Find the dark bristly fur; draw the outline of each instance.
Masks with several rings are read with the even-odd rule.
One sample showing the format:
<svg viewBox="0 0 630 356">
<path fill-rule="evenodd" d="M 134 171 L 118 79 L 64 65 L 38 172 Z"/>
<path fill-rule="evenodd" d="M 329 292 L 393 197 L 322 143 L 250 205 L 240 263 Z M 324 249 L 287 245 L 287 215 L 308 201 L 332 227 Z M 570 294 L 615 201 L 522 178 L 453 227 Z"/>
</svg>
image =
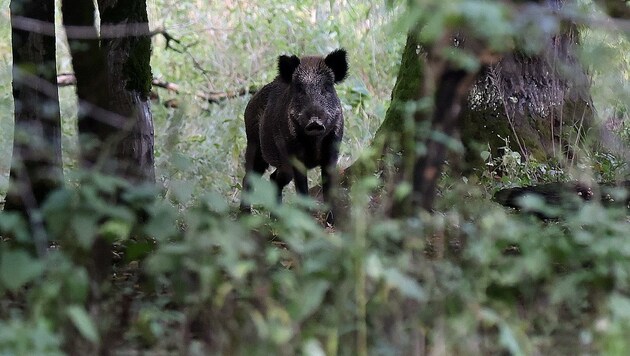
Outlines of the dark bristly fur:
<svg viewBox="0 0 630 356">
<path fill-rule="evenodd" d="M 252 172 L 263 174 L 269 165 L 276 168 L 270 177 L 277 185 L 281 201 L 282 189 L 293 179 L 297 190 L 301 194 L 308 194 L 306 171 L 317 166 L 321 167 L 324 198 L 330 204 L 330 191 L 334 178 L 338 156 L 338 148 L 343 135 L 343 117 L 341 104 L 333 85 L 343 81 L 347 75 L 348 67 L 346 53 L 343 49 L 337 49 L 325 57 L 315 56 L 299 58 L 295 56 L 279 56 L 278 61 L 279 75 L 252 97 L 245 110 L 245 120 L 247 140 L 247 148 L 245 156 L 245 174 L 243 186 L 246 191 L 249 187 L 248 177 Z M 248 203 L 241 201 L 242 210 L 250 211 L 250 207 Z M 333 215 L 329 212 L 327 222 L 332 223 Z"/>
</svg>

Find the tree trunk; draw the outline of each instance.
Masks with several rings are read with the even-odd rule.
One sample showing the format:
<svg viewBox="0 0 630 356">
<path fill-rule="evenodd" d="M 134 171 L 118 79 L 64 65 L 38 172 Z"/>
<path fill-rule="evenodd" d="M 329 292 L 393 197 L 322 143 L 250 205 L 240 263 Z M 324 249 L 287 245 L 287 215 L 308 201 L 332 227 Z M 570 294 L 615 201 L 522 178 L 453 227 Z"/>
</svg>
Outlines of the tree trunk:
<svg viewBox="0 0 630 356">
<path fill-rule="evenodd" d="M 457 134 L 459 114 L 461 103 L 466 97 L 476 73 L 467 73 L 436 57 L 421 52 L 419 44 L 413 31 L 409 35 L 404 49 L 396 83 L 392 91 L 392 99 L 384 120 L 375 135 L 369 155 L 360 159 L 350 167 L 344 178 L 356 176 L 393 167 L 396 171 L 385 174 L 393 183 L 391 189 L 403 182 L 410 184 L 413 192 L 402 199 L 393 198 L 388 209 L 391 216 L 410 214 L 415 206 L 430 210 L 434 201 L 437 183 L 447 151 L 447 144 L 443 138 L 453 138 Z M 430 98 L 430 108 L 422 108 L 420 104 L 420 98 Z M 418 154 L 417 144 L 424 144 L 423 154 Z"/>
<path fill-rule="evenodd" d="M 113 164 L 110 157 L 106 155 L 109 151 L 104 148 L 120 127 L 124 127 L 127 119 L 119 117 L 107 107 L 107 89 L 111 84 L 105 70 L 106 57 L 100 47 L 100 43 L 95 25 L 95 9 L 93 1 L 73 0 L 62 0 L 63 23 L 65 27 L 76 80 L 76 89 L 78 100 L 78 120 L 81 166 L 92 169 L 97 162 L 105 166 L 102 171 L 110 171 L 109 165 Z"/>
<path fill-rule="evenodd" d="M 145 0 L 101 0 L 98 4 L 101 22 L 100 35 L 94 25 L 95 10 L 93 0 L 62 0 L 63 19 L 70 47 L 76 80 L 76 88 L 79 101 L 79 115 L 78 125 L 82 167 L 104 173 L 122 177 L 133 183 L 155 182 L 153 147 L 154 143 L 153 123 L 148 98 L 151 85 L 150 54 L 151 48 Z M 94 315 L 107 312 L 98 301 L 109 290 L 106 286 L 111 276 L 112 246 L 103 236 L 97 236 L 90 252 L 90 260 L 87 267 L 93 281 L 91 297 Z M 117 337 L 117 330 L 105 325 L 101 331 L 102 343 L 94 353 L 107 354 L 109 341 Z M 82 343 L 80 337 L 67 341 L 65 347 L 69 350 Z M 118 200 L 117 191 L 110 196 L 101 197 L 114 203 Z"/>
<path fill-rule="evenodd" d="M 433 96 L 433 106 L 432 113 L 428 115 L 422 109 L 416 112 L 416 126 L 430 118 L 429 136 L 425 138 L 418 136 L 417 141 L 424 141 L 425 153 L 417 156 L 413 168 L 413 177 L 411 202 L 413 208 L 421 208 L 428 211 L 432 210 L 437 191 L 437 184 L 442 172 L 442 168 L 446 158 L 449 144 L 448 140 L 457 139 L 461 107 L 467 96 L 478 72 L 469 72 L 461 69 L 449 62 L 443 63 L 439 60 L 435 61 L 430 59 L 426 66 L 432 67 L 436 82 L 430 83 L 436 87 Z"/>
<path fill-rule="evenodd" d="M 575 155 L 577 146 L 584 143 L 585 134 L 594 122 L 588 77 L 575 56 L 575 47 L 579 42 L 578 30 L 574 24 L 565 22 L 560 33 L 549 39 L 546 48 L 538 54 L 530 56 L 519 52 L 509 53 L 498 63 L 482 66 L 480 78 L 472 88 L 473 93 L 468 96 L 469 77 L 448 64 L 435 62 L 428 48 L 423 49 L 429 54 L 418 54 L 418 46 L 412 36 L 408 37 L 396 83 L 392 95 L 392 102 L 367 154 L 349 167 L 344 175 L 344 179 L 383 171 L 391 162 L 398 171 L 394 182 L 413 182 L 413 204 L 409 201 L 394 202 L 391 210 L 395 216 L 404 211 L 410 211 L 411 205 L 430 207 L 433 202 L 430 191 L 434 191 L 442 166 L 437 162 L 444 159 L 446 146 L 438 140 L 455 138 L 460 131 L 465 148 L 465 171 L 483 164 L 479 154 L 479 147 L 496 149 L 505 146 L 504 138 L 508 139 L 512 149 L 523 153 L 524 158 L 533 157 L 541 161 L 561 157 L 572 159 Z M 426 139 L 416 135 L 419 129 L 429 132 L 429 136 L 438 134 L 438 139 L 428 137 L 425 147 L 417 147 L 427 154 L 410 169 L 408 164 L 414 155 L 409 153 L 416 150 L 415 143 Z M 416 111 L 415 120 L 410 120 L 411 114 L 405 110 L 405 103 L 417 102 L 416 108 L 430 106 L 430 110 Z M 465 96 L 461 115 L 451 110 L 459 109 L 458 99 L 452 100 L 448 95 L 459 95 L 462 89 Z M 459 44 L 479 47 L 480 43 L 472 44 L 473 39 L 462 39 Z M 553 1 L 546 6 L 561 7 L 561 2 Z M 475 51 L 478 57 L 483 51 L 483 45 Z M 496 60 L 483 54 L 484 60 L 492 62 Z M 418 98 L 432 98 L 431 101 L 418 102 Z M 442 45 L 452 42 L 444 38 Z M 452 83 L 440 83 L 441 79 Z M 382 157 L 395 158 L 388 161 Z"/>
<path fill-rule="evenodd" d="M 413 111 L 407 109 L 408 103 L 419 99 L 418 95 L 424 75 L 424 69 L 420 60 L 419 45 L 413 33 L 408 33 L 395 85 L 392 91 L 390 105 L 386 113 L 384 120 L 375 135 L 367 155 L 361 157 L 344 171 L 343 183 L 347 184 L 350 179 L 383 170 L 389 166 L 400 166 L 401 153 L 409 149 L 413 149 L 414 141 L 413 132 Z"/>
<path fill-rule="evenodd" d="M 54 0 L 12 0 L 10 6 L 12 25 L 13 82 L 13 94 L 15 109 L 15 126 L 12 163 L 10 173 L 10 188 L 6 198 L 5 211 L 13 210 L 23 212 L 29 219 L 35 238 L 45 238 L 42 220 L 33 213 L 41 204 L 52 190 L 62 184 L 60 115 L 56 76 L 54 25 L 50 27 L 54 33 L 44 35 L 39 24 L 54 24 Z M 48 246 L 44 241 L 39 241 L 36 246 L 40 252 Z M 32 20 L 41 21 L 37 23 Z"/>
<path fill-rule="evenodd" d="M 119 137 L 119 141 L 115 147 L 114 154 L 119 163 L 118 173 L 133 181 L 155 181 L 154 160 L 154 131 L 149 99 L 152 77 L 150 65 L 151 43 L 150 39 L 146 4 L 145 0 L 128 1 L 124 0 L 98 0 L 102 28 L 111 25 L 126 25 L 127 36 L 104 38 L 101 43 L 101 47 L 107 57 L 106 70 L 110 84 L 108 88 L 109 107 L 120 116 L 131 118 Z M 91 129 L 86 126 L 87 132 Z"/>
<path fill-rule="evenodd" d="M 151 82 L 150 57 L 151 47 L 145 1 L 99 1 L 101 24 L 100 41 L 94 27 L 94 8 L 92 2 L 79 0 L 63 0 L 63 13 L 73 60 L 80 106 L 79 127 L 82 166 L 122 177 L 136 183 L 155 180 L 153 148 L 154 144 L 153 122 L 148 99 Z M 77 30 L 67 26 L 85 26 Z M 86 40 L 80 37 L 93 37 Z"/>
<path fill-rule="evenodd" d="M 480 167 L 483 163 L 479 155 L 479 147 L 484 150 L 490 148 L 493 155 L 501 155 L 499 148 L 504 147 L 507 139 L 512 150 L 520 152 L 524 159 L 532 157 L 540 161 L 556 160 L 570 164 L 581 146 L 586 142 L 586 134 L 593 125 L 594 114 L 590 90 L 590 80 L 576 56 L 576 47 L 579 43 L 579 32 L 575 24 L 564 22 L 560 32 L 547 40 L 542 51 L 534 55 L 528 55 L 517 51 L 508 54 L 496 65 L 486 69 L 477 82 L 462 115 L 462 140 L 466 149 L 466 169 Z M 561 3 L 553 0 L 545 6 L 560 7 Z"/>
<path fill-rule="evenodd" d="M 385 147 L 390 147 L 395 146 L 402 128 L 409 126 L 406 122 L 405 117 L 410 118 L 414 115 L 406 111 L 406 106 L 408 102 L 419 99 L 420 86 L 424 78 L 423 63 L 420 59 L 419 45 L 414 34 L 410 33 L 407 37 L 407 41 L 402 54 L 402 58 L 395 85 L 392 91 L 391 102 L 386 114 L 383 122 L 375 134 L 374 141 L 383 142 Z M 401 149 L 405 149 L 404 144 L 405 140 L 401 140 Z"/>
</svg>

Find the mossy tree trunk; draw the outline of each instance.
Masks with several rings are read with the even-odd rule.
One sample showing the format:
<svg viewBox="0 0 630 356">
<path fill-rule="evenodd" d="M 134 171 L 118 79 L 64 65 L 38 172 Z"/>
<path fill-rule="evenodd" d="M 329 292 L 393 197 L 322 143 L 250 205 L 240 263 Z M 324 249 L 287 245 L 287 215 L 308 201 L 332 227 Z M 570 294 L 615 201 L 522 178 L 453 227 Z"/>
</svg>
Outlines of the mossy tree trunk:
<svg viewBox="0 0 630 356">
<path fill-rule="evenodd" d="M 416 108 L 414 104 L 418 102 L 423 95 L 422 88 L 425 76 L 425 59 L 416 36 L 416 31 L 410 31 L 407 36 L 406 43 L 401 56 L 401 61 L 394 87 L 392 91 L 390 104 L 383 121 L 376 133 L 371 145 L 366 151 L 366 153 L 344 172 L 343 183 L 348 183 L 349 180 L 377 172 L 381 175 L 389 191 L 393 191 L 402 183 L 407 182 L 411 186 L 415 154 L 417 125 L 422 125 L 416 121 L 420 117 L 414 115 Z M 385 210 L 392 216 L 397 216 L 408 213 L 411 208 L 411 196 L 402 199 L 394 193 L 389 200 L 384 202 L 386 206 Z"/>
<path fill-rule="evenodd" d="M 102 0 L 98 2 L 101 24 L 100 36 L 94 26 L 94 6 L 91 1 L 73 0 L 63 0 L 64 24 L 67 30 L 77 85 L 77 93 L 80 105 L 79 128 L 82 166 L 105 173 L 121 176 L 133 182 L 151 182 L 155 180 L 153 151 L 154 143 L 153 123 L 148 98 L 151 82 L 150 56 L 151 46 L 145 1 Z M 82 26 L 75 31 L 72 26 Z"/>
<path fill-rule="evenodd" d="M 499 149 L 509 143 L 510 149 L 521 153 L 523 159 L 533 158 L 540 161 L 554 160 L 564 165 L 570 165 L 580 147 L 587 143 L 586 136 L 593 124 L 594 115 L 590 89 L 590 80 L 576 57 L 576 47 L 579 43 L 579 32 L 575 25 L 570 23 L 563 23 L 561 32 L 549 38 L 543 50 L 538 53 L 530 55 L 517 52 L 509 53 L 496 65 L 485 69 L 477 82 L 464 110 L 461 122 L 462 128 L 462 140 L 466 149 L 466 168 L 470 169 L 482 166 L 479 149 L 488 150 L 494 154 L 501 154 Z"/>
<path fill-rule="evenodd" d="M 110 110 L 130 120 L 118 135 L 118 140 L 113 151 L 118 163 L 117 172 L 134 181 L 155 181 L 154 160 L 154 130 L 149 98 L 152 76 L 150 65 L 151 43 L 149 32 L 146 0 L 98 0 L 102 28 L 125 25 L 126 36 L 103 36 L 101 47 L 107 58 L 105 69 L 109 80 L 108 93 L 108 106 Z M 93 128 L 85 127 L 88 132 Z"/>
<path fill-rule="evenodd" d="M 396 84 L 392 92 L 392 102 L 367 154 L 349 168 L 344 178 L 380 172 L 395 185 L 402 183 L 412 183 L 412 197 L 392 203 L 391 212 L 395 215 L 413 210 L 413 206 L 430 209 L 433 204 L 437 180 L 441 171 L 441 162 L 445 159 L 447 146 L 444 142 L 461 137 L 465 148 L 465 173 L 483 165 L 478 149 L 504 147 L 506 138 L 513 150 L 522 152 L 525 159 L 532 157 L 540 160 L 573 158 L 592 124 L 593 114 L 588 77 L 575 56 L 575 48 L 579 43 L 579 34 L 575 25 L 569 22 L 561 22 L 562 28 L 559 33 L 549 38 L 545 48 L 537 54 L 529 55 L 515 51 L 499 57 L 486 51 L 483 44 L 469 37 L 457 42 L 468 48 L 459 48 L 474 55 L 482 62 L 478 73 L 465 73 L 433 53 L 440 53 L 428 45 L 424 45 L 421 54 L 416 40 L 410 35 L 404 50 Z M 441 46 L 453 44 L 452 38 L 442 38 Z M 550 2 L 546 6 L 561 7 L 561 2 Z M 470 83 L 471 78 L 480 78 L 474 83 Z"/>
<path fill-rule="evenodd" d="M 12 22 L 13 86 L 15 126 L 12 163 L 10 173 L 10 187 L 6 198 L 5 211 L 18 211 L 24 213 L 30 222 L 31 232 L 36 240 L 36 246 L 39 252 L 43 253 L 47 247 L 44 226 L 37 210 L 51 191 L 62 183 L 60 113 L 56 77 L 54 26 L 50 26 L 53 32 L 44 34 L 32 20 L 50 24 L 54 24 L 54 0 L 12 0 L 10 6 Z"/>
<path fill-rule="evenodd" d="M 459 111 L 462 102 L 466 97 L 476 75 L 460 69 L 436 55 L 427 47 L 422 50 L 416 37 L 416 32 L 412 31 L 408 36 L 403 52 L 396 83 L 392 92 L 391 103 L 384 120 L 376 133 L 368 155 L 364 156 L 350 167 L 346 176 L 353 177 L 376 171 L 386 171 L 385 176 L 391 183 L 390 191 L 401 184 L 409 185 L 411 193 L 402 198 L 394 198 L 390 201 L 388 209 L 391 216 L 409 215 L 416 208 L 431 209 L 435 198 L 437 181 L 440 175 L 448 148 L 448 140 L 457 136 Z"/>
<path fill-rule="evenodd" d="M 409 214 L 419 209 L 431 211 L 437 194 L 437 187 L 448 152 L 458 140 L 461 109 L 478 74 L 478 69 L 470 69 L 466 70 L 441 55 L 447 47 L 452 46 L 453 33 L 446 33 L 440 41 L 425 46 L 427 55 L 423 59 L 425 70 L 424 80 L 420 86 L 418 97 L 428 98 L 429 104 L 425 107 L 417 108 L 414 115 L 414 124 L 415 144 L 414 149 L 405 151 L 403 155 L 414 159 L 411 173 L 406 180 L 411 182 L 412 188 L 410 199 L 403 200 L 397 210 L 405 214 Z M 486 55 L 485 43 L 469 40 L 470 45 L 465 50 L 477 57 L 483 67 L 484 61 L 494 57 Z"/>
<path fill-rule="evenodd" d="M 392 91 L 391 102 L 386 114 L 383 122 L 377 131 L 374 138 L 374 142 L 381 142 L 384 149 L 390 151 L 403 151 L 413 148 L 409 146 L 413 143 L 413 135 L 409 135 L 406 128 L 410 128 L 409 120 L 413 115 L 413 111 L 408 109 L 407 105 L 408 103 L 419 99 L 421 82 L 423 82 L 424 73 L 423 62 L 420 57 L 420 47 L 414 34 L 410 33 L 407 37 L 406 44 L 403 51 L 401 62 L 395 85 Z"/>
<path fill-rule="evenodd" d="M 424 73 L 420 56 L 420 47 L 414 33 L 409 33 L 404 47 L 395 85 L 392 91 L 390 104 L 383 121 L 373 138 L 371 146 L 367 151 L 365 155 L 360 158 L 344 172 L 344 181 L 385 169 L 389 166 L 402 166 L 401 158 L 404 151 L 412 149 L 414 144 L 413 129 L 413 111 L 408 104 L 417 101 Z"/>
<path fill-rule="evenodd" d="M 98 0 L 98 7 L 101 23 L 99 34 L 95 25 L 95 12 L 94 2 L 90 0 L 62 0 L 62 11 L 76 79 L 76 87 L 79 104 L 78 125 L 82 167 L 101 173 L 119 176 L 135 184 L 155 181 L 153 148 L 154 144 L 153 122 L 148 99 L 151 81 L 150 57 L 151 47 L 145 0 Z M 112 255 L 112 244 L 102 236 L 97 236 L 93 242 L 87 267 L 92 281 L 91 300 L 94 314 L 107 320 L 108 309 L 99 309 L 103 305 L 96 301 L 111 289 L 107 287 L 111 277 Z M 106 322 L 99 324 L 102 341 L 91 353 L 107 355 L 109 342 L 119 337 L 119 331 Z M 65 347 L 70 351 L 82 346 L 90 348 L 95 345 L 82 345 L 82 339 L 78 337 L 67 340 Z M 103 198 L 115 204 L 118 200 L 117 191 Z"/>
</svg>

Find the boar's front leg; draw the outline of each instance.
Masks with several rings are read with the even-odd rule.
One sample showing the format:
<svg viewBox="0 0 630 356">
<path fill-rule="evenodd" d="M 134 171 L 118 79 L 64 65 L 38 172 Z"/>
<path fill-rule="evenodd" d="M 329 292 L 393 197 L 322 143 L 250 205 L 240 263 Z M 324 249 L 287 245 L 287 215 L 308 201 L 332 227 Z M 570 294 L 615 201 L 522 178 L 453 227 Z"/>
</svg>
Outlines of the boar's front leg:
<svg viewBox="0 0 630 356">
<path fill-rule="evenodd" d="M 279 167 L 271 174 L 270 179 L 276 184 L 277 188 L 278 203 L 282 203 L 282 193 L 283 189 L 293 178 L 293 172 L 291 167 Z"/>
<path fill-rule="evenodd" d="M 334 222 L 336 207 L 334 196 L 332 192 L 333 187 L 336 181 L 336 165 L 328 165 L 321 167 L 322 178 L 322 182 L 323 198 L 325 203 L 329 205 L 329 210 L 326 215 L 326 223 L 332 226 Z"/>
<path fill-rule="evenodd" d="M 297 192 L 303 195 L 308 195 L 308 188 L 307 175 L 299 169 L 294 167 L 293 171 L 294 177 L 294 182 L 296 189 Z"/>
<path fill-rule="evenodd" d="M 332 225 L 334 224 L 336 205 L 334 193 L 334 189 L 336 189 L 337 179 L 337 174 L 336 169 L 339 151 L 338 150 L 339 144 L 341 140 L 338 138 L 333 136 L 322 146 L 322 154 L 320 166 L 321 168 L 322 187 L 324 202 L 328 204 L 330 209 L 327 213 L 326 220 L 327 224 Z"/>
</svg>

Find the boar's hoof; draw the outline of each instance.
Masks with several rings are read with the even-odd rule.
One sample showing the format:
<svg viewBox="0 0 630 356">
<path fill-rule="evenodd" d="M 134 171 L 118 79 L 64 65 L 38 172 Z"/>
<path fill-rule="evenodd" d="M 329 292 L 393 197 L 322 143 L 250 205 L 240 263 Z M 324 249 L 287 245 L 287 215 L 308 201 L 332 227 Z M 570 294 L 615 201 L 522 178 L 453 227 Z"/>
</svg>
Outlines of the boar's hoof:
<svg viewBox="0 0 630 356">
<path fill-rule="evenodd" d="M 326 225 L 331 227 L 334 226 L 334 215 L 332 210 L 331 210 L 327 212 L 326 217 Z"/>
<path fill-rule="evenodd" d="M 315 119 L 311 119 L 311 121 L 306 125 L 305 130 L 306 133 L 311 136 L 315 136 L 323 134 L 325 131 L 325 127 L 319 120 Z"/>
</svg>

